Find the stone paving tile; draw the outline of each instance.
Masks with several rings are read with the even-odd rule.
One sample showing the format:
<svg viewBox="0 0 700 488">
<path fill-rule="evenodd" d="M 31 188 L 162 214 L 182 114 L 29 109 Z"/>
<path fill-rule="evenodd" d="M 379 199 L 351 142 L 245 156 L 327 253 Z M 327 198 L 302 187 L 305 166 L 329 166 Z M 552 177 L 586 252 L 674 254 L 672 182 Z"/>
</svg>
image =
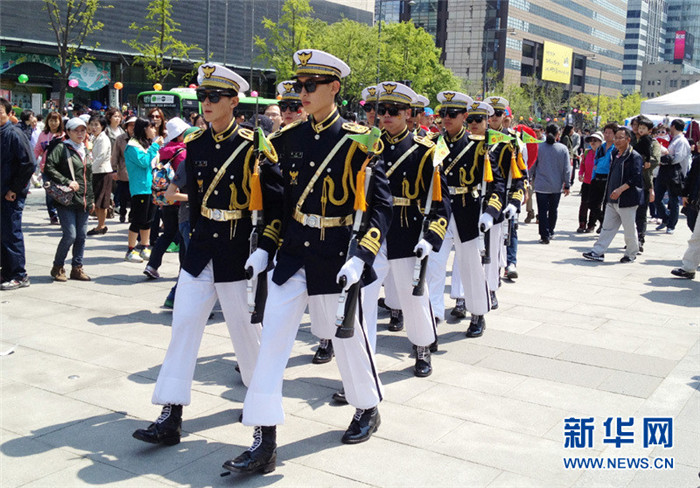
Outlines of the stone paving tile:
<svg viewBox="0 0 700 488">
<path fill-rule="evenodd" d="M 496 331 L 490 330 L 489 334 L 485 334 L 479 341 L 480 345 L 489 346 L 498 349 L 513 351 L 538 356 L 553 358 L 560 356 L 563 351 L 569 348 L 569 344 L 565 342 L 546 339 L 539 337 L 532 337 L 526 334 L 516 334 L 508 332 Z"/>
<path fill-rule="evenodd" d="M 534 479 L 510 472 L 505 471 L 492 482 L 488 486 L 488 488 L 541 488 L 543 485 L 541 480 Z M 555 482 L 554 480 L 548 480 L 547 484 L 548 488 L 562 488 L 568 486 L 567 484 Z"/>
<path fill-rule="evenodd" d="M 673 470 L 666 469 L 664 470 L 641 470 L 636 473 L 634 477 L 627 486 L 630 488 L 644 487 L 665 488 L 696 488 L 698 485 L 698 465 L 689 466 L 680 464 L 675 464 Z"/>
<path fill-rule="evenodd" d="M 632 333 L 624 334 L 613 331 L 586 330 L 569 327 L 567 323 L 546 323 L 532 330 L 529 334 L 533 336 L 552 339 L 575 344 L 586 345 L 596 347 L 604 344 L 607 348 L 615 351 L 632 352 L 638 348 L 644 342 L 643 339 L 636 337 Z"/>
<path fill-rule="evenodd" d="M 575 385 L 594 387 L 600 383 L 602 378 L 606 377 L 612 372 L 607 369 L 591 366 L 507 351 L 499 351 L 476 364 L 477 366 L 523 375 L 552 380 Z"/>
<path fill-rule="evenodd" d="M 597 386 L 598 389 L 643 398 L 648 398 L 662 382 L 662 378 L 656 376 L 652 376 L 621 371 L 614 371 Z"/>
<path fill-rule="evenodd" d="M 668 375 L 675 366 L 675 361 L 662 359 L 638 354 L 631 354 L 618 351 L 613 351 L 600 347 L 594 347 L 578 345 L 571 346 L 557 356 L 557 359 L 600 366 L 600 367 L 644 374 L 651 376 L 664 377 Z"/>
<path fill-rule="evenodd" d="M 428 380 L 432 383 L 439 383 L 465 389 L 501 395 L 517 387 L 528 378 L 525 376 L 468 365 L 450 360 L 448 355 L 443 358 L 433 358 L 433 373 Z M 422 380 L 415 383 L 423 384 Z"/>
</svg>

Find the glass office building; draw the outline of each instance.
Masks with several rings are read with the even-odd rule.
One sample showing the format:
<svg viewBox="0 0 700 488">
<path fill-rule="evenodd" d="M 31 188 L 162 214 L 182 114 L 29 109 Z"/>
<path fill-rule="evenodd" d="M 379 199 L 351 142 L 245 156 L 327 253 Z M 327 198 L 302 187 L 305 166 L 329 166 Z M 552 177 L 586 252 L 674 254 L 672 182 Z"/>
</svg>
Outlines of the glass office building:
<svg viewBox="0 0 700 488">
<path fill-rule="evenodd" d="M 688 44 L 686 47 L 688 55 L 682 64 L 684 65 L 684 70 L 688 72 L 700 72 L 700 0 L 667 0 L 668 8 L 668 16 L 666 30 L 665 59 L 669 62 L 673 63 L 676 50 L 676 31 L 686 31 L 694 40 L 694 46 Z"/>
</svg>

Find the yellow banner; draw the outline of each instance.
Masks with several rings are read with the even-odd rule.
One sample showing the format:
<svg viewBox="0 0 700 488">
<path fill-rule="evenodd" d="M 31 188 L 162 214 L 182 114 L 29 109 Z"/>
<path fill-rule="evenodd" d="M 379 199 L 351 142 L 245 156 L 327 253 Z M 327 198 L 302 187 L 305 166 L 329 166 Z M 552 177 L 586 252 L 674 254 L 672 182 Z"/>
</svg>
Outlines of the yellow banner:
<svg viewBox="0 0 700 488">
<path fill-rule="evenodd" d="M 544 41 L 543 63 L 542 70 L 542 80 L 551 81 L 560 83 L 569 84 L 571 77 L 571 71 L 573 60 L 573 50 L 571 48 L 548 41 Z"/>
</svg>

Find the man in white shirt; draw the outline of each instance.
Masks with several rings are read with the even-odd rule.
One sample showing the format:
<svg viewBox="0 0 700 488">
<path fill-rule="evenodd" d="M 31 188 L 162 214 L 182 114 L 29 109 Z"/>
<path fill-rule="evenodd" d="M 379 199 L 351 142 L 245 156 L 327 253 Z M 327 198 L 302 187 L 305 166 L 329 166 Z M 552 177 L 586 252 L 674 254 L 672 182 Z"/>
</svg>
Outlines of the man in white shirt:
<svg viewBox="0 0 700 488">
<path fill-rule="evenodd" d="M 681 193 L 683 179 L 690 167 L 691 155 L 690 145 L 683 133 L 685 124 L 681 119 L 675 119 L 670 123 L 669 132 L 672 138 L 668 151 L 668 157 L 662 158 L 654 189 L 657 213 L 662 219 L 662 223 L 656 227 L 656 231 L 666 228 L 666 233 L 672 234 L 678 221 L 679 207 L 679 197 Z M 663 195 L 668 191 L 669 197 L 667 210 L 663 203 Z"/>
</svg>

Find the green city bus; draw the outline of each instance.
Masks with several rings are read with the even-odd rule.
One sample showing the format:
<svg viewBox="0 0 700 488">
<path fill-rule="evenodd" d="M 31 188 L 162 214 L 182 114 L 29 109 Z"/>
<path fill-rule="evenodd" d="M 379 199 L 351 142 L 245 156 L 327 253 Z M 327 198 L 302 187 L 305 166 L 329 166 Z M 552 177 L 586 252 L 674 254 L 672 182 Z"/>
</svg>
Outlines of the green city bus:
<svg viewBox="0 0 700 488">
<path fill-rule="evenodd" d="M 166 120 L 175 117 L 180 117 L 188 122 L 190 113 L 194 112 L 198 113 L 202 113 L 201 104 L 197 101 L 195 89 L 183 87 L 179 87 L 168 90 L 154 91 L 147 91 L 139 93 L 137 98 L 138 110 L 138 115 L 145 118 L 151 109 L 156 107 L 161 109 L 165 113 Z M 236 115 L 245 115 L 247 119 L 255 113 L 256 98 L 250 97 L 240 97 L 239 104 L 236 109 Z M 276 99 L 263 98 L 261 96 L 257 101 L 259 105 L 259 112 L 263 112 L 268 105 L 277 103 Z"/>
</svg>

